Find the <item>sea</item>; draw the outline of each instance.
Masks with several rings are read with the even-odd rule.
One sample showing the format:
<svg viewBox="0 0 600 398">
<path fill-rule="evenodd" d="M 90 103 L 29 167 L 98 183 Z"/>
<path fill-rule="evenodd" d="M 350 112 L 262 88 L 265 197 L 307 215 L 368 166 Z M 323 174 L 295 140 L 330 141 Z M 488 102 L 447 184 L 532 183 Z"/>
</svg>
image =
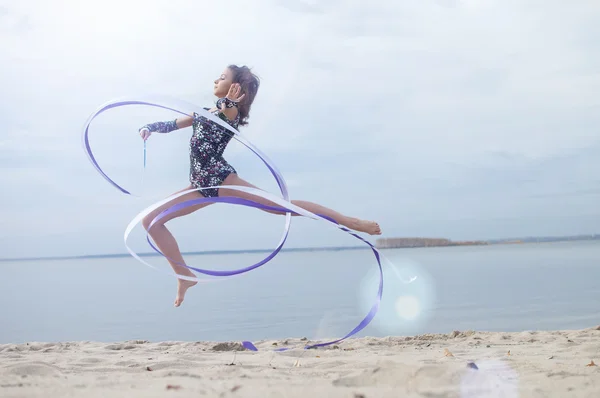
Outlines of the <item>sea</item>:
<svg viewBox="0 0 600 398">
<path fill-rule="evenodd" d="M 343 250 L 283 251 L 263 266 L 238 276 L 211 278 L 190 289 L 181 307 L 174 307 L 176 281 L 163 257 L 144 257 L 155 269 L 142 264 L 132 257 L 67 259 L 0 262 L 0 343 L 91 341 L 114 342 L 133 340 L 164 341 L 231 341 L 296 338 L 305 337 L 311 341 L 330 341 L 347 335 L 365 318 L 378 299 L 379 269 L 373 250 L 361 249 Z M 600 325 L 600 241 L 595 241 L 559 242 L 382 250 L 383 295 L 374 319 L 354 336 L 400 336 L 470 330 L 485 331 L 510 331 L 580 329 Z M 247 267 L 263 259 L 268 253 L 191 254 L 185 258 L 190 266 L 213 270 L 232 270 Z"/>
</svg>

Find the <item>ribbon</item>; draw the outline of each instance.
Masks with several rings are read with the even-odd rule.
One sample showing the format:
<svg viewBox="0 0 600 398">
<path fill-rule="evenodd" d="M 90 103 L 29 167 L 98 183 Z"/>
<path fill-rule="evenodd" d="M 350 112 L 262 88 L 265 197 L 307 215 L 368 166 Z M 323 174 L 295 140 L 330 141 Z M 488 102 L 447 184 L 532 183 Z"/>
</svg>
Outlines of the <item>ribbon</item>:
<svg viewBox="0 0 600 398">
<path fill-rule="evenodd" d="M 125 230 L 124 237 L 125 246 L 130 254 L 140 262 L 152 268 L 158 269 L 139 257 L 127 244 L 128 237 L 137 224 L 145 217 L 158 208 L 174 199 L 189 193 L 214 188 L 225 188 L 248 193 L 265 199 L 279 206 L 265 205 L 255 201 L 236 197 L 204 197 L 185 201 L 174 205 L 157 215 L 151 222 L 148 230 L 157 222 L 172 213 L 187 207 L 205 203 L 225 203 L 281 212 L 285 213 L 285 223 L 283 233 L 275 249 L 262 260 L 254 264 L 237 270 L 225 271 L 202 269 L 179 263 L 181 265 L 202 274 L 214 277 L 228 277 L 240 275 L 262 266 L 276 256 L 283 247 L 290 229 L 292 213 L 319 221 L 330 223 L 360 240 L 371 248 L 377 261 L 379 276 L 379 283 L 375 300 L 369 312 L 356 327 L 343 337 L 333 341 L 305 346 L 305 349 L 323 347 L 338 343 L 354 335 L 366 327 L 374 318 L 379 308 L 383 293 L 383 271 L 381 261 L 383 256 L 376 247 L 360 236 L 328 217 L 310 212 L 290 202 L 287 186 L 283 177 L 272 162 L 263 153 L 229 125 L 214 115 L 204 109 L 183 101 L 165 97 L 154 97 L 148 100 L 121 99 L 109 102 L 99 107 L 87 120 L 84 126 L 82 141 L 86 153 L 89 159 L 98 172 L 112 185 L 123 193 L 135 196 L 107 176 L 100 167 L 94 156 L 89 143 L 89 128 L 93 120 L 101 113 L 114 108 L 127 105 L 147 105 L 170 110 L 185 115 L 195 113 L 218 124 L 230 132 L 236 140 L 243 144 L 259 157 L 268 168 L 276 180 L 281 192 L 282 197 L 255 188 L 240 186 L 228 186 L 224 185 L 194 189 L 179 192 L 148 207 L 138 214 L 128 225 Z M 201 282 L 214 281 L 214 279 L 203 279 L 171 273 L 177 278 Z M 247 350 L 258 351 L 257 347 L 250 341 L 243 341 L 242 344 Z M 153 243 L 147 231 L 147 241 L 156 252 L 166 257 Z M 274 351 L 284 351 L 291 348 L 280 348 Z M 409 283 L 417 279 L 413 278 L 405 283 Z"/>
</svg>

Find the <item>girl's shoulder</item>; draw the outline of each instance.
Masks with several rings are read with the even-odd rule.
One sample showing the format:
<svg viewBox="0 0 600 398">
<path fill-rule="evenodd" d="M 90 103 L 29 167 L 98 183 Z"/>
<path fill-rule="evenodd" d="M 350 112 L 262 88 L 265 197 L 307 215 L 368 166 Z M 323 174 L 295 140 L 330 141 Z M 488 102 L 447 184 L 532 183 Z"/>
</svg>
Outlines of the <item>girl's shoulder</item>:
<svg viewBox="0 0 600 398">
<path fill-rule="evenodd" d="M 218 117 L 229 124 L 235 129 L 237 129 L 239 125 L 240 119 L 239 111 L 236 116 L 233 120 L 228 119 L 226 115 L 217 108 L 203 107 L 204 110 Z M 217 126 L 222 128 L 223 127 L 218 125 L 211 120 L 201 115 L 200 116 L 197 112 L 193 112 L 195 122 L 201 120 L 205 123 L 213 124 Z"/>
</svg>

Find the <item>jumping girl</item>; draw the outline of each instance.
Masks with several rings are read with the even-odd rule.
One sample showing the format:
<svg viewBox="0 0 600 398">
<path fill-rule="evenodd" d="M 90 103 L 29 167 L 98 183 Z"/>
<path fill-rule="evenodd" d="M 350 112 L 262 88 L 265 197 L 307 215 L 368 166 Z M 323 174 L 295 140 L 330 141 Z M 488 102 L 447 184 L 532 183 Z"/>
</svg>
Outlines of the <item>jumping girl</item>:
<svg viewBox="0 0 600 398">
<path fill-rule="evenodd" d="M 189 177 L 190 185 L 181 191 L 223 185 L 256 187 L 238 176 L 237 171 L 223 158 L 223 153 L 232 137 L 231 132 L 197 113 L 170 121 L 151 123 L 140 128 L 139 132 L 143 140 L 148 139 L 152 132 L 166 133 L 191 126 L 193 130 L 190 142 L 190 172 Z M 257 93 L 260 81 L 247 66 L 229 65 L 214 83 L 213 93 L 217 98 L 216 107 L 205 109 L 223 119 L 236 130 L 240 126 L 247 125 L 251 106 Z M 160 250 L 168 259 L 176 274 L 195 277 L 191 270 L 178 264 L 185 264 L 176 240 L 164 224 L 174 218 L 190 214 L 209 204 L 202 204 L 188 207 L 172 213 L 158 221 L 148 230 L 151 222 L 159 214 L 178 203 L 204 197 L 228 196 L 242 198 L 270 206 L 278 206 L 263 198 L 248 193 L 226 188 L 212 189 L 195 191 L 176 198 L 153 211 L 143 219 L 143 225 Z M 293 200 L 292 203 L 313 213 L 328 216 L 347 228 L 372 235 L 381 235 L 381 230 L 377 223 L 346 216 L 323 206 L 307 201 Z M 183 302 L 186 291 L 198 282 L 178 278 L 177 294 L 174 304 L 176 308 Z M 285 212 L 264 210 L 271 213 L 285 215 Z"/>
</svg>

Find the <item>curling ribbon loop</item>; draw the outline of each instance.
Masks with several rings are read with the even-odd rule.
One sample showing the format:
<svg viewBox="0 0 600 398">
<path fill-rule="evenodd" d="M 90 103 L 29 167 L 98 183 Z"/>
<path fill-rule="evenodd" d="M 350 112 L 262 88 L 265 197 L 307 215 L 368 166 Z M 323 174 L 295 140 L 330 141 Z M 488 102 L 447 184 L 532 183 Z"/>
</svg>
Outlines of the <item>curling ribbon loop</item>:
<svg viewBox="0 0 600 398">
<path fill-rule="evenodd" d="M 124 237 L 125 246 L 130 254 L 140 262 L 152 268 L 157 269 L 139 257 L 127 244 L 128 237 L 135 226 L 147 215 L 156 209 L 174 199 L 191 192 L 214 188 L 226 188 L 249 193 L 266 199 L 281 207 L 267 206 L 250 200 L 234 197 L 203 197 L 176 204 L 159 214 L 152 220 L 149 228 L 161 219 L 171 213 L 187 207 L 205 203 L 224 203 L 252 207 L 264 210 L 274 210 L 286 213 L 284 230 L 279 242 L 275 249 L 262 260 L 248 267 L 229 271 L 221 271 L 202 269 L 183 264 L 181 265 L 202 274 L 217 277 L 232 276 L 239 275 L 262 266 L 276 256 L 282 248 L 287 238 L 290 227 L 292 213 L 320 221 L 331 223 L 368 245 L 373 252 L 377 261 L 379 274 L 379 284 L 375 301 L 369 312 L 357 326 L 343 337 L 334 341 L 304 346 L 305 349 L 323 347 L 338 343 L 354 335 L 366 327 L 374 318 L 381 302 L 383 291 L 383 273 L 381 261 L 383 256 L 371 243 L 326 216 L 312 213 L 290 202 L 287 186 L 283 177 L 276 167 L 263 153 L 229 125 L 214 115 L 202 108 L 186 102 L 162 96 L 155 96 L 146 100 L 123 99 L 107 102 L 91 114 L 84 125 L 82 143 L 85 151 L 90 161 L 96 169 L 109 183 L 122 192 L 128 195 L 134 195 L 114 181 L 101 169 L 92 152 L 89 142 L 89 128 L 92 122 L 97 116 L 106 111 L 117 107 L 129 105 L 146 105 L 170 110 L 183 115 L 189 115 L 195 113 L 218 124 L 232 133 L 233 137 L 247 147 L 262 160 L 276 180 L 281 192 L 282 198 L 265 191 L 249 187 L 225 185 L 188 190 L 177 193 L 148 207 L 137 215 L 128 225 L 125 230 Z M 247 350 L 258 351 L 257 347 L 250 341 L 243 341 L 242 344 Z M 204 282 L 208 280 L 180 275 L 173 273 L 176 278 Z M 156 252 L 166 257 L 152 242 L 147 232 L 147 241 Z M 290 348 L 281 348 L 274 351 L 284 351 Z"/>
</svg>

